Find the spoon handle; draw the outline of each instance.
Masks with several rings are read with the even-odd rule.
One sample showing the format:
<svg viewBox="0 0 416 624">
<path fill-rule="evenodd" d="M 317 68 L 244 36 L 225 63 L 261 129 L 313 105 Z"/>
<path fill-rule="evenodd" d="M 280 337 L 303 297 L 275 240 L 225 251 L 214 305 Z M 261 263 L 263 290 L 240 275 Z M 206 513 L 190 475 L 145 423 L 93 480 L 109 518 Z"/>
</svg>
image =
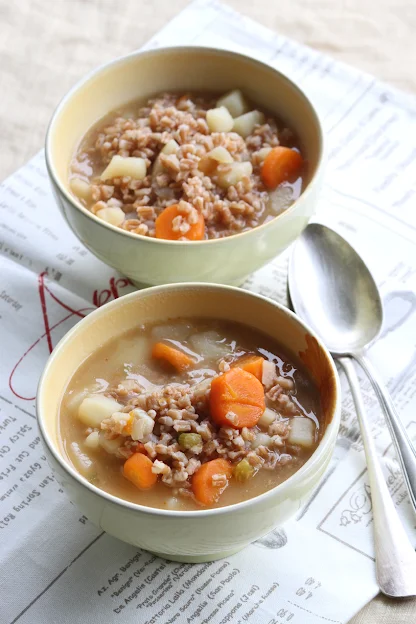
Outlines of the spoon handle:
<svg viewBox="0 0 416 624">
<path fill-rule="evenodd" d="M 358 378 L 353 362 L 350 358 L 337 358 L 346 373 L 349 382 L 358 418 L 366 457 L 369 480 L 370 484 L 373 515 L 374 537 L 377 579 L 380 590 L 386 595 L 396 597 L 412 596 L 416 595 L 416 554 L 403 527 L 389 492 L 377 455 L 369 424 L 366 415 Z"/>
<path fill-rule="evenodd" d="M 356 360 L 366 373 L 384 410 L 386 420 L 389 427 L 392 439 L 395 445 L 396 452 L 402 471 L 412 505 L 416 511 L 416 451 L 409 438 L 405 428 L 400 420 L 389 393 L 368 358 L 361 356 L 354 356 Z"/>
</svg>

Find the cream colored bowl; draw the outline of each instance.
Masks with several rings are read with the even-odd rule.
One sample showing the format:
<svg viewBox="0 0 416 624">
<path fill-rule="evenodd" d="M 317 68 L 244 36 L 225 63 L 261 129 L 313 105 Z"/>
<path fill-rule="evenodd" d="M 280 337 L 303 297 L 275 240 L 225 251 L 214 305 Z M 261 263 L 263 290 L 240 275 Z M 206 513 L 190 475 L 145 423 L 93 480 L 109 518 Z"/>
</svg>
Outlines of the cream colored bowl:
<svg viewBox="0 0 416 624">
<path fill-rule="evenodd" d="M 239 285 L 251 273 L 280 253 L 297 237 L 307 224 L 315 208 L 322 175 L 322 132 L 319 120 L 309 100 L 294 84 L 276 70 L 250 58 L 226 51 L 206 48 L 182 47 L 135 53 L 99 68 L 75 86 L 60 103 L 50 123 L 46 141 L 46 162 L 57 201 L 69 225 L 85 246 L 99 258 L 125 275 L 138 285 L 150 285 L 190 281 L 216 282 Z M 145 98 L 163 91 L 207 90 L 224 92 L 237 86 L 256 103 L 277 115 L 298 133 L 303 151 L 308 163 L 308 186 L 298 200 L 285 212 L 266 224 L 247 232 L 217 240 L 191 242 L 167 241 L 135 235 L 106 223 L 93 215 L 70 193 L 68 183 L 69 163 L 82 137 L 93 124 L 110 111 L 136 98 Z"/>
<path fill-rule="evenodd" d="M 95 311 L 76 325 L 61 341 L 50 356 L 39 385 L 37 400 L 38 421 L 47 456 L 58 480 L 66 490 L 70 498 L 93 523 L 117 538 L 174 560 L 199 562 L 217 559 L 236 552 L 292 517 L 315 488 L 326 468 L 333 452 L 340 420 L 340 390 L 337 372 L 330 355 L 311 330 L 287 309 L 269 300 L 236 288 L 216 285 L 196 284 L 183 285 L 175 284 L 136 292 L 114 301 Z M 269 491 L 253 499 L 223 508 L 192 511 L 173 511 L 151 508 L 125 501 L 100 490 L 75 471 L 61 453 L 58 437 L 58 415 L 61 398 L 70 379 L 82 362 L 108 338 L 116 336 L 149 321 L 163 321 L 177 317 L 214 317 L 244 323 L 263 332 L 300 357 L 315 378 L 320 391 L 323 414 L 324 432 L 318 448 L 302 468 L 286 481 Z"/>
</svg>

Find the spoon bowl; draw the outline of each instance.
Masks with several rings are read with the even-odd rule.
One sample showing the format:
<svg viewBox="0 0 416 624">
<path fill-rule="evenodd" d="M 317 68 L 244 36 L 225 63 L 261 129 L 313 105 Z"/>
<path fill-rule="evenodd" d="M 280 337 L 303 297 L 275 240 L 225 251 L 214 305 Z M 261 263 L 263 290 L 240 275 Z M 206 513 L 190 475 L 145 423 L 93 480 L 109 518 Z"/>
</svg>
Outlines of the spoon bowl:
<svg viewBox="0 0 416 624">
<path fill-rule="evenodd" d="M 295 310 L 320 336 L 334 355 L 344 355 L 361 351 L 375 340 L 381 331 L 383 316 L 382 302 L 374 279 L 362 259 L 346 241 L 334 231 L 320 224 L 315 223 L 308 226 L 296 244 L 290 260 L 289 271 L 290 296 Z"/>
</svg>

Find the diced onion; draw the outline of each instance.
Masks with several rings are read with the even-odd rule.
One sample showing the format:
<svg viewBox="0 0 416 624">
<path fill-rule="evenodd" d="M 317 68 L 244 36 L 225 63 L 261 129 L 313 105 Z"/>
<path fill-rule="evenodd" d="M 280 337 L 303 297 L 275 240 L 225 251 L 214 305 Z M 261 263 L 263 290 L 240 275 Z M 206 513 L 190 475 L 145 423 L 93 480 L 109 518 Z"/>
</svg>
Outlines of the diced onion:
<svg viewBox="0 0 416 624">
<path fill-rule="evenodd" d="M 167 497 L 165 504 L 165 506 L 169 509 L 176 509 L 180 508 L 180 502 L 178 498 L 172 496 L 168 498 Z"/>
<path fill-rule="evenodd" d="M 130 416 L 133 416 L 133 420 L 131 436 L 133 440 L 140 441 L 144 441 L 152 432 L 155 424 L 153 419 L 143 410 L 138 408 L 130 411 Z"/>
<path fill-rule="evenodd" d="M 165 340 L 174 340 L 179 342 L 186 341 L 192 330 L 190 324 L 185 322 L 179 322 L 168 325 L 157 325 L 152 328 L 151 332 L 152 338 L 158 341 Z"/>
<path fill-rule="evenodd" d="M 271 387 L 276 379 L 276 367 L 275 363 L 264 359 L 262 369 L 262 384 L 267 387 Z"/>
<path fill-rule="evenodd" d="M 73 412 L 77 413 L 80 405 L 86 396 L 91 393 L 87 390 L 89 389 L 85 389 L 80 392 L 75 393 L 70 395 L 70 397 L 65 403 L 65 407 L 70 413 Z"/>
<path fill-rule="evenodd" d="M 77 442 L 72 442 L 70 446 L 72 451 L 71 458 L 74 464 L 76 469 L 84 476 L 89 477 L 93 471 L 93 463 L 89 456 L 81 450 Z"/>
<path fill-rule="evenodd" d="M 230 354 L 230 348 L 222 342 L 223 338 L 217 331 L 208 331 L 194 334 L 188 339 L 194 351 L 206 359 L 218 359 Z"/>
<path fill-rule="evenodd" d="M 294 200 L 292 187 L 288 185 L 278 186 L 275 190 L 269 192 L 269 197 L 267 205 L 269 211 L 275 215 L 277 215 L 281 213 L 293 204 Z"/>
</svg>

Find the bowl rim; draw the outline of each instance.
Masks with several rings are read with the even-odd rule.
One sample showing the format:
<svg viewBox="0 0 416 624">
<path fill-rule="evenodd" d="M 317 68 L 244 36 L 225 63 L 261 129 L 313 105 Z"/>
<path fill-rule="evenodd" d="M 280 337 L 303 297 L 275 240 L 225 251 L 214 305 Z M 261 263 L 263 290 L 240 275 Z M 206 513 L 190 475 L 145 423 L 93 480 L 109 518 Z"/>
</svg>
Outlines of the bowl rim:
<svg viewBox="0 0 416 624">
<path fill-rule="evenodd" d="M 310 195 L 319 180 L 325 161 L 325 144 L 322 124 L 319 116 L 311 101 L 299 86 L 279 70 L 268 64 L 244 54 L 221 48 L 189 45 L 190 46 L 166 46 L 148 50 L 137 50 L 125 55 L 116 58 L 93 69 L 71 87 L 58 104 L 48 125 L 45 142 L 45 160 L 47 169 L 52 182 L 71 205 L 94 222 L 104 228 L 123 236 L 149 244 L 155 244 L 178 247 L 197 247 L 201 245 L 224 245 L 226 240 L 250 236 L 254 232 L 263 230 L 278 220 L 294 211 L 297 205 Z M 239 59 L 243 62 L 252 64 L 277 75 L 280 80 L 292 88 L 298 98 L 304 101 L 309 108 L 313 117 L 318 134 L 320 150 L 315 171 L 307 186 L 291 206 L 269 221 L 248 230 L 225 237 L 214 239 L 206 239 L 199 241 L 174 241 L 145 236 L 127 231 L 106 222 L 100 219 L 81 204 L 61 183 L 54 167 L 52 155 L 52 137 L 54 133 L 54 129 L 60 114 L 78 90 L 95 77 L 105 72 L 110 68 L 115 68 L 137 57 L 163 56 L 174 52 L 191 53 L 209 53 L 221 56 Z"/>
<path fill-rule="evenodd" d="M 267 501 L 272 502 L 273 497 L 278 490 L 282 492 L 296 485 L 308 471 L 323 460 L 333 437 L 337 436 L 340 422 L 341 392 L 339 377 L 335 364 L 329 352 L 319 337 L 300 317 L 283 305 L 267 297 L 236 287 L 200 282 L 161 285 L 132 292 L 108 303 L 93 311 L 80 321 L 63 336 L 49 357 L 39 380 L 36 398 L 36 416 L 42 439 L 55 460 L 81 487 L 102 498 L 108 503 L 112 503 L 130 511 L 165 517 L 188 518 L 204 518 L 241 511 Z M 83 332 L 99 316 L 113 313 L 120 306 L 131 300 L 140 299 L 144 296 L 154 296 L 161 292 L 195 289 L 223 291 L 231 291 L 240 296 L 261 300 L 278 309 L 297 323 L 309 334 L 315 338 L 326 356 L 327 363 L 332 370 L 335 381 L 335 398 L 331 420 L 327 425 L 324 434 L 315 450 L 303 466 L 283 482 L 259 495 L 241 502 L 222 507 L 194 510 L 171 510 L 143 505 L 120 498 L 105 491 L 92 484 L 75 469 L 64 457 L 50 435 L 44 422 L 42 403 L 45 382 L 57 356 L 72 339 L 75 334 Z"/>
</svg>

